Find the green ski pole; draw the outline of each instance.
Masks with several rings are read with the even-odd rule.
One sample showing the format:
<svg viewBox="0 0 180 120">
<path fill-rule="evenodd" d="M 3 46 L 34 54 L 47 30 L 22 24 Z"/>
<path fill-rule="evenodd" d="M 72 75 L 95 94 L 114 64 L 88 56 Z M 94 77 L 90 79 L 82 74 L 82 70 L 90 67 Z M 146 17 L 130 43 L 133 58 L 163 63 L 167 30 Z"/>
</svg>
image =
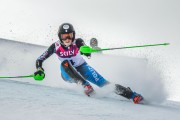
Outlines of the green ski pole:
<svg viewBox="0 0 180 120">
<path fill-rule="evenodd" d="M 5 78 L 25 78 L 34 77 L 34 74 L 30 75 L 24 76 L 10 76 L 0 77 L 0 79 Z"/>
<path fill-rule="evenodd" d="M 29 78 L 33 77 L 34 79 L 38 81 L 42 81 L 43 80 L 45 75 L 39 75 L 39 74 L 35 76 L 33 73 L 32 75 L 22 76 L 10 76 L 0 77 L 0 79 L 1 79 L 5 78 L 3 79 L 10 78 Z"/>
<path fill-rule="evenodd" d="M 93 49 L 88 46 L 81 46 L 80 48 L 80 52 L 85 53 L 90 53 L 103 51 L 108 50 L 122 49 L 135 48 L 149 47 L 152 46 L 150 47 L 155 46 L 166 46 L 170 44 L 171 43 L 164 43 L 160 44 L 150 44 L 146 45 L 134 46 L 120 47 L 116 48 L 107 48 L 97 49 Z"/>
</svg>

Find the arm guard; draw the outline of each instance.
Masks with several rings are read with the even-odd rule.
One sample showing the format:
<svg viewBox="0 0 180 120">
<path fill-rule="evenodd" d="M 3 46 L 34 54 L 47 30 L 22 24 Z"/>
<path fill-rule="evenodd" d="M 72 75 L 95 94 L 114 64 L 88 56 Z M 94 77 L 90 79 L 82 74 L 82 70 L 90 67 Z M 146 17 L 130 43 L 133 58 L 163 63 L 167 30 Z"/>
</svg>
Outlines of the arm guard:
<svg viewBox="0 0 180 120">
<path fill-rule="evenodd" d="M 53 43 L 43 54 L 39 57 L 38 58 L 36 61 L 36 66 L 37 70 L 38 68 L 42 68 L 42 64 L 44 60 L 45 60 L 52 55 L 55 51 L 55 43 Z"/>
<path fill-rule="evenodd" d="M 76 39 L 75 43 L 79 49 L 81 46 L 83 46 L 87 45 L 85 44 L 83 39 L 79 38 L 77 39 Z"/>
<path fill-rule="evenodd" d="M 86 45 L 83 39 L 79 38 L 77 39 L 76 39 L 75 43 L 79 49 L 81 46 L 85 46 Z M 89 59 L 91 57 L 91 53 L 83 53 L 85 54 L 81 53 L 81 55 L 84 55 L 88 57 Z"/>
</svg>

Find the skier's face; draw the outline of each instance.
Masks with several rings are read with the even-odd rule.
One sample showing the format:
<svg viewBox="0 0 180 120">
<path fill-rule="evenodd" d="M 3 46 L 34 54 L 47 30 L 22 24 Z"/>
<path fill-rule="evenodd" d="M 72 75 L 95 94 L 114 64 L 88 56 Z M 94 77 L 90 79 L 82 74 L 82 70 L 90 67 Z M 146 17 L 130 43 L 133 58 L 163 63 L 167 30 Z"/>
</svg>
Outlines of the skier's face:
<svg viewBox="0 0 180 120">
<path fill-rule="evenodd" d="M 72 39 L 65 39 L 67 40 L 62 40 L 64 45 L 68 47 L 69 46 L 72 44 Z"/>
<path fill-rule="evenodd" d="M 74 33 L 68 33 L 66 34 L 61 34 L 61 38 L 63 42 L 64 45 L 69 46 L 72 44 L 73 34 Z"/>
</svg>

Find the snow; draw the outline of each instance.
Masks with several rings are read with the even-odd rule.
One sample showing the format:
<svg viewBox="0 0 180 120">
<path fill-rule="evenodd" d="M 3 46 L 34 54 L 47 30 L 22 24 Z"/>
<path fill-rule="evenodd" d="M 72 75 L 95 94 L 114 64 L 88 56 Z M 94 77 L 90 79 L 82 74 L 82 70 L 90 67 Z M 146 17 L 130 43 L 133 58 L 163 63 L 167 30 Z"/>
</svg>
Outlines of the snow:
<svg viewBox="0 0 180 120">
<path fill-rule="evenodd" d="M 125 86 L 129 86 L 134 90 L 140 93 L 148 100 L 148 104 L 143 105 L 141 104 L 137 105 L 126 99 L 112 93 L 113 85 L 108 86 L 104 88 L 99 88 L 93 85 L 96 91 L 96 95 L 93 97 L 87 97 L 83 94 L 83 90 L 81 86 L 64 82 L 61 78 L 59 68 L 60 63 L 54 55 L 52 57 L 45 61 L 44 65 L 46 76 L 45 80 L 41 81 L 35 81 L 31 78 L 23 79 L 0 79 L 0 119 L 5 120 L 12 120 L 16 119 L 21 120 L 47 120 L 72 119 L 76 120 L 83 119 L 91 120 L 95 119 L 104 120 L 134 119 L 135 120 L 139 119 L 156 120 L 154 119 L 163 120 L 167 120 L 169 119 L 178 120 L 180 116 L 180 105 L 179 101 L 171 101 L 169 97 L 170 92 L 165 89 L 167 85 L 158 70 L 150 67 L 147 59 L 122 56 L 94 54 L 91 59 L 86 59 L 90 65 L 94 67 L 106 78 L 113 83 L 118 83 Z M 47 47 L 24 43 L 11 41 L 3 39 L 0 39 L 1 45 L 0 43 L 1 59 L 0 57 L 1 68 L 0 66 L 1 76 L 6 76 L 27 75 L 32 74 L 35 70 L 35 61 L 38 56 L 47 49 Z M 101 61 L 101 64 L 100 64 L 96 61 Z M 13 54 L 6 54 L 11 53 Z"/>
<path fill-rule="evenodd" d="M 163 120 L 169 119 L 178 120 L 180 116 L 179 114 L 180 110 L 180 105 L 176 104 L 171 106 L 161 105 L 135 105 L 130 102 L 122 101 L 116 98 L 101 98 L 89 98 L 83 95 L 72 90 L 59 88 L 36 85 L 26 83 L 18 82 L 14 82 L 7 80 L 0 80 L 1 96 L 0 109 L 0 113 L 1 119 L 6 120 L 11 120 L 15 119 L 22 120 L 26 119 L 27 120 L 49 120 L 54 119 L 52 120 L 67 119 L 67 120 L 74 119 L 84 119 L 91 120 L 96 119 L 111 120 L 128 119 L 126 120 L 137 119 L 145 119 L 150 120 L 154 119 Z M 166 105 L 169 102 L 167 101 Z"/>
<path fill-rule="evenodd" d="M 20 82 L 15 82 L 11 80 L 0 80 L 1 95 L 0 98 L 1 102 L 0 103 L 0 118 L 4 120 L 12 120 L 16 119 L 21 120 L 27 119 L 25 120 L 55 120 L 64 119 L 68 120 L 72 119 L 76 120 L 80 119 L 95 120 L 93 119 L 100 120 L 122 120 L 126 119 L 129 120 L 133 119 L 137 120 L 139 119 L 154 120 L 158 119 L 159 120 L 167 120 L 169 119 L 178 120 L 180 116 L 179 114 L 180 110 L 180 104 L 175 103 L 173 104 L 167 101 L 163 104 L 147 105 L 135 105 L 128 101 L 121 101 L 116 97 L 109 97 L 109 96 L 102 98 L 90 98 L 83 95 L 79 93 L 74 90 L 51 87 L 44 86 L 26 83 Z"/>
</svg>

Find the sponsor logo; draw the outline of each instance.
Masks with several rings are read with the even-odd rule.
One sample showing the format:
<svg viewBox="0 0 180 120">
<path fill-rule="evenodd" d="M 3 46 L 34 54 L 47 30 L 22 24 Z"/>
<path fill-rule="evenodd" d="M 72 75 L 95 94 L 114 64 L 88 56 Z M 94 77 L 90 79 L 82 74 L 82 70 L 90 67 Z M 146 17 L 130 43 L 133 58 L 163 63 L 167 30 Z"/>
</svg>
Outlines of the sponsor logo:
<svg viewBox="0 0 180 120">
<path fill-rule="evenodd" d="M 68 28 L 69 30 L 69 25 L 65 25 L 67 24 L 63 25 L 63 28 L 67 30 Z"/>
<path fill-rule="evenodd" d="M 91 72 L 96 82 L 97 81 L 99 80 L 97 72 L 91 67 L 88 67 L 88 68 Z"/>
<path fill-rule="evenodd" d="M 60 52 L 60 56 L 62 57 L 66 56 L 64 57 L 68 56 L 72 56 L 75 55 L 75 51 L 73 49 L 72 51 L 68 51 Z"/>
</svg>

